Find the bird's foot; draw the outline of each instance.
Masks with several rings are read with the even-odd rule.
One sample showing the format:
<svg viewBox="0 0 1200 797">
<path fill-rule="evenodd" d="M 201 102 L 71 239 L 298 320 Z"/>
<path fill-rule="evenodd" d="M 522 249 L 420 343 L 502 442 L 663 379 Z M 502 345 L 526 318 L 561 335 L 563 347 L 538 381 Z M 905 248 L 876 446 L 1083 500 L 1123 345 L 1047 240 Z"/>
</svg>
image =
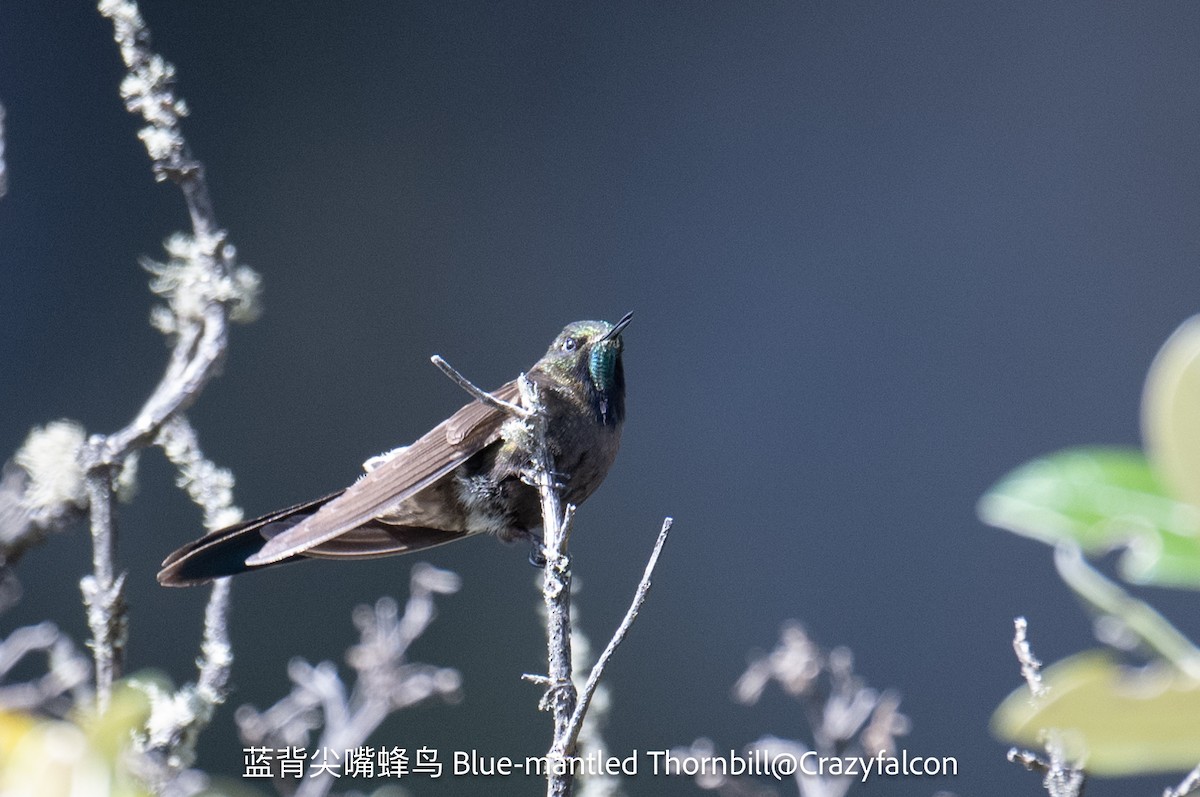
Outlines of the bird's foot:
<svg viewBox="0 0 1200 797">
<path fill-rule="evenodd" d="M 532 566 L 541 569 L 545 567 L 547 562 L 544 550 L 544 543 L 541 535 L 531 533 L 529 537 L 531 545 L 529 555 L 529 561 Z"/>
<path fill-rule="evenodd" d="M 523 483 L 535 488 L 540 488 L 541 485 L 542 469 L 531 466 L 521 472 L 520 478 Z M 565 489 L 570 478 L 570 474 L 565 472 L 554 470 L 549 471 L 550 482 L 550 486 L 555 490 L 561 493 Z"/>
</svg>

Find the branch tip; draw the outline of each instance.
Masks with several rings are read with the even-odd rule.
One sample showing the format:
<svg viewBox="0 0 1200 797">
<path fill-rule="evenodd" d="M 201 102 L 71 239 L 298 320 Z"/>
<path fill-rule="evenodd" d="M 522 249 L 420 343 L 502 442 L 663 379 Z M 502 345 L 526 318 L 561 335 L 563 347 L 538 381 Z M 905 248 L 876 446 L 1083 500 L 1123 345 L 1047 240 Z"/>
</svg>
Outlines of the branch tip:
<svg viewBox="0 0 1200 797">
<path fill-rule="evenodd" d="M 517 418 L 526 419 L 530 416 L 530 411 L 524 408 L 498 398 L 477 386 L 440 356 L 435 354 L 431 358 L 431 362 L 448 377 L 474 398 L 489 406 Z"/>
</svg>

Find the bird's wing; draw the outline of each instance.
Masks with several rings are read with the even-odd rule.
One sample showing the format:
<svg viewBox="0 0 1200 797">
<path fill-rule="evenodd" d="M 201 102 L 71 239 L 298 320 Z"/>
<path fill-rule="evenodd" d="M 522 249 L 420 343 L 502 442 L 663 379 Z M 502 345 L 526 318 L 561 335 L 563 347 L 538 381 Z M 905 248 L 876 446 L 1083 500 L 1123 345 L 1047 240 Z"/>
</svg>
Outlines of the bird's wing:
<svg viewBox="0 0 1200 797">
<path fill-rule="evenodd" d="M 248 566 L 267 565 L 307 551 L 383 515 L 402 501 L 414 495 L 448 474 L 477 452 L 499 439 L 501 427 L 510 416 L 478 400 L 464 407 L 408 447 L 370 471 L 340 495 L 322 506 L 314 514 L 272 538 L 256 553 L 245 560 Z M 518 384 L 515 380 L 494 391 L 493 395 L 502 400 L 511 402 L 519 400 Z M 447 532 L 448 539 L 454 539 L 453 532 Z"/>
<path fill-rule="evenodd" d="M 451 542 L 470 535 L 466 532 L 454 532 L 424 527 L 398 526 L 376 521 L 361 526 L 304 551 L 302 556 L 331 559 L 358 559 L 375 558 L 407 553 Z"/>
</svg>

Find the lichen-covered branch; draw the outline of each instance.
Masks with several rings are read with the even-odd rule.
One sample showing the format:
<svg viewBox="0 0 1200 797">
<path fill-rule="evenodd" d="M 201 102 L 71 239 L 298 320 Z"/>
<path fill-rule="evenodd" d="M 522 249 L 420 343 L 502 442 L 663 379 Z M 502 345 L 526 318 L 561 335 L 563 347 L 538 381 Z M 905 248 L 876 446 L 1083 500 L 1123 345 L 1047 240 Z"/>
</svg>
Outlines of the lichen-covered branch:
<svg viewBox="0 0 1200 797">
<path fill-rule="evenodd" d="M 187 109 L 173 91 L 174 68 L 150 50 L 150 36 L 134 1 L 101 0 L 99 12 L 111 21 L 127 72 L 120 89 L 127 108 L 147 122 L 139 134 L 151 158 L 156 179 L 173 179 L 181 188 L 193 224 L 190 234 L 175 233 L 166 240 L 166 262 L 142 261 L 151 275 L 150 290 L 165 302 L 151 311 L 151 323 L 168 337 L 171 349 L 162 377 L 128 425 L 110 434 L 88 436 L 80 424 L 62 419 L 34 429 L 0 474 L 0 603 L 11 600 L 16 588 L 10 569 L 27 549 L 78 519 L 89 517 L 92 542 L 92 571 L 80 581 L 91 638 L 98 709 L 105 710 L 122 671 L 122 655 L 128 631 L 124 599 L 124 574 L 119 571 L 117 502 L 133 495 L 137 452 L 157 441 L 180 472 L 179 484 L 203 509 L 210 530 L 241 517 L 231 500 L 232 476 L 202 457 L 195 432 L 181 413 L 195 401 L 226 353 L 228 322 L 253 320 L 257 312 L 258 275 L 235 262 L 235 252 L 217 223 L 200 165 L 190 155 L 178 123 Z M 192 757 L 195 737 L 224 698 L 231 656 L 226 629 L 229 583 L 218 581 L 209 597 L 197 682 L 174 692 L 150 686 L 151 715 L 140 742 L 139 770 L 159 792 L 172 792 Z M 50 672 L 38 682 L 44 692 L 60 681 L 63 657 L 52 657 Z M 6 706 L 20 705 L 20 691 L 0 691 Z"/>
<path fill-rule="evenodd" d="M 230 599 L 230 582 L 227 578 L 214 581 L 206 607 L 196 681 L 172 692 L 152 683 L 139 684 L 149 695 L 150 713 L 144 733 L 139 736 L 137 746 L 143 757 L 140 768 L 141 777 L 159 793 L 188 793 L 181 781 L 192 774 L 186 769 L 195 760 L 195 745 L 200 733 L 209 723 L 216 709 L 226 699 L 233 654 L 228 633 L 227 621 Z M 180 412 L 168 419 L 161 427 L 156 442 L 179 473 L 176 482 L 203 511 L 205 527 L 211 531 L 239 521 L 243 512 L 232 503 L 233 476 L 229 471 L 218 467 L 204 456 L 194 429 Z"/>
<path fill-rule="evenodd" d="M 188 114 L 186 103 L 174 93 L 175 67 L 151 49 L 149 31 L 134 0 L 100 0 L 98 7 L 101 14 L 113 23 L 115 39 L 127 71 L 120 88 L 127 110 L 141 116 L 147 124 L 137 133 L 152 160 L 156 179 L 160 181 L 170 179 L 178 183 L 183 191 L 197 239 L 204 240 L 224 237 L 215 216 L 201 164 L 193 158 L 181 130 L 180 120 Z"/>
<path fill-rule="evenodd" d="M 91 521 L 92 569 L 81 581 L 95 672 L 95 704 L 101 713 L 108 709 L 122 671 L 123 650 L 128 632 L 124 596 L 125 575 L 119 569 L 117 501 L 133 496 L 138 451 L 157 442 L 179 471 L 178 483 L 205 512 L 205 525 L 211 530 L 241 518 L 232 501 L 232 476 L 203 457 L 195 432 L 181 413 L 195 401 L 226 355 L 228 322 L 253 320 L 257 313 L 258 275 L 236 261 L 236 254 L 216 220 L 200 163 L 191 157 L 179 126 L 187 106 L 174 93 L 174 68 L 150 49 L 150 34 L 133 0 L 100 0 L 99 12 L 111 21 L 127 72 L 119 90 L 127 108 L 147 122 L 139 132 L 158 180 L 171 179 L 180 187 L 191 218 L 191 234 L 176 233 L 166 240 L 166 262 L 143 259 L 153 293 L 165 302 L 151 311 L 151 323 L 167 336 L 171 349 L 161 379 L 127 425 L 110 434 L 88 436 L 81 424 L 63 419 L 33 430 L 0 474 L 0 608 L 12 603 L 18 590 L 11 568 L 28 548 L 85 516 Z M 204 786 L 204 775 L 186 769 L 193 759 L 196 737 L 225 697 L 232 657 L 227 630 L 229 583 L 215 582 L 207 604 L 197 681 L 174 691 L 155 683 L 138 683 L 149 699 L 150 713 L 127 764 L 158 795 L 192 795 Z M 69 690 L 72 708 L 87 710 L 94 697 L 80 682 L 90 670 L 53 626 L 44 624 L 16 631 L 0 644 L 0 680 L 16 661 L 41 648 L 48 653 L 48 673 L 32 682 L 0 687 L 0 705 L 7 709 L 53 710 Z M 0 187 L 4 179 L 3 122 L 0 116 Z"/>
<path fill-rule="evenodd" d="M 88 504 L 85 471 L 79 457 L 86 443 L 86 432 L 80 424 L 67 420 L 59 420 L 31 430 L 22 445 L 5 465 L 0 476 L 0 570 L 8 571 L 28 549 L 40 543 L 44 538 L 86 515 Z M 125 499 L 132 494 L 136 470 L 136 456 L 127 457 L 114 482 L 118 498 Z"/>
<path fill-rule="evenodd" d="M 123 576 L 118 572 L 115 482 L 132 454 L 159 436 L 164 424 L 193 403 L 225 354 L 228 321 L 253 318 L 259 278 L 248 268 L 235 266 L 235 254 L 217 223 L 200 164 L 191 158 L 178 124 L 187 107 L 174 93 L 174 68 L 149 48 L 150 35 L 133 0 L 100 0 L 99 12 L 111 21 L 127 72 L 120 89 L 128 111 L 140 114 L 148 124 L 138 133 L 152 160 L 156 179 L 172 179 L 181 187 L 192 221 L 192 236 L 175 235 L 167 241 L 168 263 L 145 263 L 154 276 L 150 289 L 167 300 L 167 307 L 152 315 L 155 325 L 172 339 L 172 351 L 163 377 L 128 426 L 108 435 L 92 435 L 77 451 L 91 526 L 93 545 L 93 571 L 82 583 L 96 668 L 97 697 L 101 708 L 107 705 L 115 679 L 120 676 L 126 625 L 123 597 Z M 77 506 L 77 498 L 63 504 Z"/>
<path fill-rule="evenodd" d="M 149 152 L 156 180 L 172 179 L 182 190 L 192 223 L 191 236 L 175 235 L 167 241 L 168 264 L 143 263 L 155 275 L 151 290 L 168 299 L 169 315 L 158 310 L 153 320 L 162 331 L 175 337 L 167 372 L 132 423 L 95 444 L 97 464 L 119 462 L 129 451 L 150 441 L 170 416 L 187 408 L 198 396 L 225 352 L 227 320 L 250 320 L 257 314 L 256 301 L 259 279 L 252 270 L 235 264 L 235 254 L 216 218 L 201 163 L 193 157 L 179 125 L 188 108 L 174 92 L 175 67 L 150 49 L 150 34 L 134 0 L 101 0 L 98 11 L 114 25 L 114 35 L 127 71 L 119 90 L 129 112 L 140 115 L 147 124 L 137 134 Z"/>
<path fill-rule="evenodd" d="M 143 689 L 149 698 L 150 712 L 143 731 L 135 736 L 136 750 L 142 755 L 138 765 L 139 775 L 155 794 L 189 793 L 178 781 L 189 780 L 193 774 L 187 769 L 195 760 L 195 748 L 200 732 L 209 724 L 217 707 L 224 702 L 233 658 L 227 627 L 230 586 L 228 578 L 214 582 L 206 609 L 197 680 L 174 691 L 164 689 L 156 683 L 133 680 L 133 685 Z"/>
<path fill-rule="evenodd" d="M 185 415 L 180 413 L 171 417 L 161 426 L 156 442 L 177 471 L 176 485 L 186 493 L 204 512 L 204 525 L 207 530 L 214 531 L 242 521 L 243 511 L 234 505 L 232 492 L 234 481 L 232 473 L 227 469 L 218 467 L 204 456 L 199 446 L 198 436 Z"/>
<path fill-rule="evenodd" d="M 114 508 L 113 468 L 110 464 L 88 467 L 85 482 L 87 491 L 92 539 L 93 572 L 82 579 L 81 586 L 89 629 L 92 635 L 89 645 L 93 649 L 99 710 L 107 710 L 115 679 L 119 677 L 123 666 L 123 653 L 128 631 L 124 592 L 124 573 L 116 574 L 116 557 L 117 531 Z"/>
</svg>

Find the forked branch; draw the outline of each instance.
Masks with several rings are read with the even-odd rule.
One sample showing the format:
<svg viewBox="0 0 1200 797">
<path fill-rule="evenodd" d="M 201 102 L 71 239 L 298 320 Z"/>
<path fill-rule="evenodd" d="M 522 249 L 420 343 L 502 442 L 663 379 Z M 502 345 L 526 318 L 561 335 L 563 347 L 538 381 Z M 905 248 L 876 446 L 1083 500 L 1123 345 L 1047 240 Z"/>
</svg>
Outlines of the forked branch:
<svg viewBox="0 0 1200 797">
<path fill-rule="evenodd" d="M 553 714 L 554 737 L 547 758 L 547 797 L 565 797 L 571 793 L 574 777 L 571 767 L 561 765 L 564 760 L 574 755 L 578 738 L 591 701 L 605 669 L 616 649 L 625 638 L 648 594 L 653 573 L 673 522 L 671 518 L 666 518 L 631 605 L 621 623 L 593 667 L 581 692 L 577 690 L 572 675 L 572 651 L 570 615 L 571 567 L 568 545 L 575 509 L 574 505 L 563 504 L 552 455 L 547 442 L 547 417 L 539 400 L 537 386 L 525 376 L 519 378 L 521 406 L 502 401 L 476 386 L 439 356 L 434 355 L 432 362 L 473 397 L 525 423 L 532 440 L 532 454 L 527 475 L 529 481 L 540 493 L 543 526 L 543 570 L 542 589 L 547 615 L 547 676 L 531 679 L 546 685 L 547 691 L 539 705 Z"/>
</svg>

